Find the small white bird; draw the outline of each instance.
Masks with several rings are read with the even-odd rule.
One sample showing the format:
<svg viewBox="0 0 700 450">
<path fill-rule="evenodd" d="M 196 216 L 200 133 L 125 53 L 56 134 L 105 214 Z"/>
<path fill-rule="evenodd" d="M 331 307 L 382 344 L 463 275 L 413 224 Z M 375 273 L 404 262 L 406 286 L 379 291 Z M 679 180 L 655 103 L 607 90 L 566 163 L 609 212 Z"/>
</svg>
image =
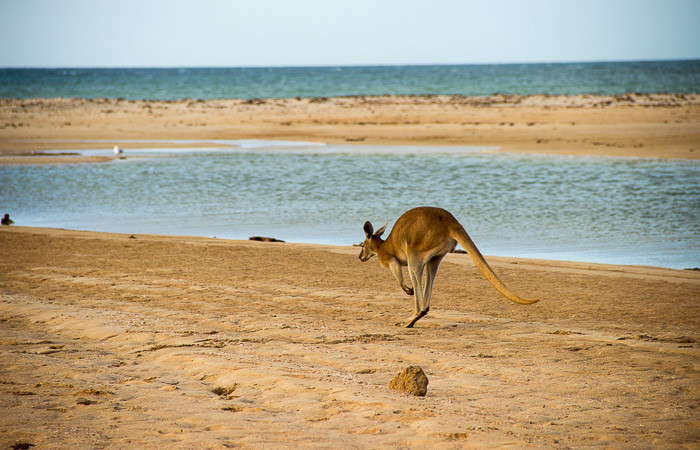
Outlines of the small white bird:
<svg viewBox="0 0 700 450">
<path fill-rule="evenodd" d="M 123 152 L 123 151 L 120 147 L 115 145 L 114 148 L 114 153 L 115 157 L 119 157 Z"/>
</svg>

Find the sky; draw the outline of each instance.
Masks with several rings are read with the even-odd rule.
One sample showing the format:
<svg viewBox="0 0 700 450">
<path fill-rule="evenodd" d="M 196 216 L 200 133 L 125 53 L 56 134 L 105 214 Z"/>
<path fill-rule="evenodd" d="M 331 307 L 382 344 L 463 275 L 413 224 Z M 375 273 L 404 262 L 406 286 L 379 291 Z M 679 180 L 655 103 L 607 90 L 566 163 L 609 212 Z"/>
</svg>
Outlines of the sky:
<svg viewBox="0 0 700 450">
<path fill-rule="evenodd" d="M 700 0 L 308 0 L 0 0 L 0 67 L 208 67 L 457 64 L 689 59 L 700 59 Z"/>
</svg>

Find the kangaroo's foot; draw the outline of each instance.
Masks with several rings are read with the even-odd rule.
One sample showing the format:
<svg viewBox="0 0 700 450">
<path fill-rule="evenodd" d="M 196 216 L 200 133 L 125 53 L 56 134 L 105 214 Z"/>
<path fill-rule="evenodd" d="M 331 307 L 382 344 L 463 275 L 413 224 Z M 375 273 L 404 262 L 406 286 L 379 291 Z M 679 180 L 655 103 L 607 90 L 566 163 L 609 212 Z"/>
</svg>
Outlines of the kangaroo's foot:
<svg viewBox="0 0 700 450">
<path fill-rule="evenodd" d="M 395 325 L 400 326 L 407 328 L 412 328 L 414 324 L 428 313 L 429 309 L 430 308 L 427 308 L 416 315 L 408 321 L 402 324 L 400 322 Z"/>
<path fill-rule="evenodd" d="M 395 323 L 395 326 L 400 327 L 409 328 L 413 328 L 413 326 L 418 319 L 419 321 L 419 317 L 417 315 L 413 317 L 406 321 L 400 322 Z"/>
</svg>

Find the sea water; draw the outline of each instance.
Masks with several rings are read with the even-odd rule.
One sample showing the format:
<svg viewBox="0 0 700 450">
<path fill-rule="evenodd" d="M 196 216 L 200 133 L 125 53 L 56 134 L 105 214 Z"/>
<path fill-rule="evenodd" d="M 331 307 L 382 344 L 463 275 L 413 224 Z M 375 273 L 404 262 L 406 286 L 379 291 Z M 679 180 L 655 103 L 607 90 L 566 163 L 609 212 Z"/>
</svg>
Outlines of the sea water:
<svg viewBox="0 0 700 450">
<path fill-rule="evenodd" d="M 182 99 L 330 97 L 350 95 L 415 95 L 428 94 L 486 96 L 496 93 L 513 94 L 621 94 L 630 92 L 651 93 L 700 93 L 700 60 L 644 61 L 580 63 L 457 65 L 337 67 L 176 68 L 100 69 L 65 68 L 47 69 L 0 69 L 0 98 L 73 97 L 89 98 L 104 97 L 114 98 L 167 100 Z"/>
<path fill-rule="evenodd" d="M 377 227 L 389 222 L 389 229 L 403 212 L 415 206 L 430 205 L 446 208 L 462 223 L 484 254 L 522 257 L 687 268 L 700 266 L 700 163 L 688 160 L 500 154 L 482 148 L 452 147 L 344 146 L 256 141 L 230 141 L 217 148 L 138 150 L 138 142 L 131 143 L 124 160 L 95 164 L 0 166 L 0 213 L 9 212 L 18 225 L 117 232 L 207 236 L 242 240 L 258 234 L 288 241 L 348 245 L 364 240 L 362 225 L 368 219 Z M 110 154 L 99 145 L 84 154 Z"/>
</svg>

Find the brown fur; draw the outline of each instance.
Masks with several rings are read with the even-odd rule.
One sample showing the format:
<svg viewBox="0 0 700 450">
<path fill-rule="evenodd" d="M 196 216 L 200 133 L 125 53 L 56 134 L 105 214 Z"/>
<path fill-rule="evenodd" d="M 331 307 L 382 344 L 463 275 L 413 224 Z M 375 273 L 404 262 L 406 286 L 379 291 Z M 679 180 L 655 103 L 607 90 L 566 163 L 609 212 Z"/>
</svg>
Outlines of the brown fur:
<svg viewBox="0 0 700 450">
<path fill-rule="evenodd" d="M 419 207 L 407 211 L 398 219 L 386 240 L 382 240 L 381 236 L 386 228 L 386 224 L 375 232 L 370 221 L 364 224 L 366 239 L 359 257 L 363 263 L 376 254 L 381 265 L 389 269 L 399 282 L 402 289 L 409 295 L 415 295 L 416 307 L 414 316 L 402 325 L 410 328 L 421 318 L 427 314 L 429 310 L 434 278 L 444 256 L 455 248 L 458 242 L 466 250 L 484 277 L 505 297 L 517 303 L 526 304 L 537 302 L 537 299 L 524 299 L 511 292 L 489 266 L 461 224 L 446 210 L 433 207 Z M 403 282 L 402 266 L 407 266 L 413 289 Z"/>
</svg>

